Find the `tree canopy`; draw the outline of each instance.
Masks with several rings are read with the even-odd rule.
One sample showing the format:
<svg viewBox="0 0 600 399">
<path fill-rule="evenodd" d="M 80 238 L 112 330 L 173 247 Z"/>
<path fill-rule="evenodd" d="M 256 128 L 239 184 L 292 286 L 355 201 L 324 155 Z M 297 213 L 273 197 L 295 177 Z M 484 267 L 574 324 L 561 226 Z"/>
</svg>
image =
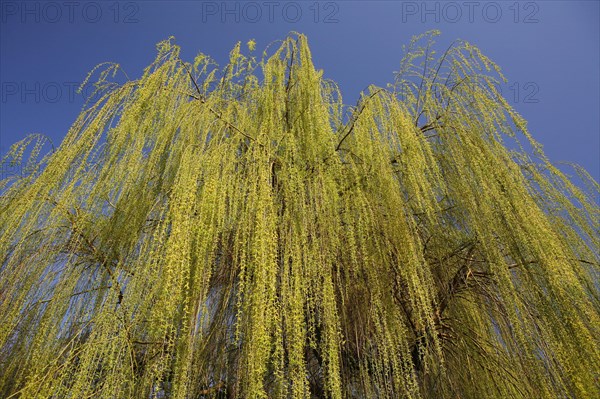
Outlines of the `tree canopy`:
<svg viewBox="0 0 600 399">
<path fill-rule="evenodd" d="M 138 79 L 117 83 L 121 69 L 117 64 L 102 64 L 85 80 L 97 90 L 56 150 L 46 151 L 44 135 L 31 136 L 13 146 L 5 161 L 27 163 L 27 174 L 0 181 L 0 394 L 4 398 L 475 398 L 600 398 L 600 277 L 598 184 L 579 167 L 583 189 L 551 164 L 527 130 L 526 123 L 499 93 L 497 83 L 504 79 L 498 67 L 469 42 L 457 41 L 438 55 L 432 32 L 413 38 L 389 86 L 366 88 L 355 107 L 345 106 L 338 86 L 314 67 L 305 35 L 294 33 L 255 56 L 254 42 L 235 46 L 224 69 L 204 53 L 185 63 L 172 39 L 157 44 L 157 57 Z"/>
</svg>

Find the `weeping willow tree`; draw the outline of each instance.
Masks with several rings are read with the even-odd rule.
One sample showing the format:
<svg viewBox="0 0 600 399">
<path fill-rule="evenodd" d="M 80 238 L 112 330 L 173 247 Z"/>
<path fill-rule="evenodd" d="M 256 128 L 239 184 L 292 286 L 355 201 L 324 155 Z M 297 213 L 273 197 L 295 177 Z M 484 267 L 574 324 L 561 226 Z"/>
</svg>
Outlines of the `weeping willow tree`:
<svg viewBox="0 0 600 399">
<path fill-rule="evenodd" d="M 583 189 L 550 163 L 526 129 L 526 123 L 499 94 L 497 83 L 503 79 L 498 67 L 467 42 L 458 41 L 436 56 L 433 32 L 413 39 L 391 85 L 367 88 L 354 108 L 344 105 L 338 87 L 314 68 L 305 36 L 296 33 L 254 57 L 254 41 L 245 56 L 239 43 L 231 52 L 229 64 L 221 69 L 206 54 L 184 63 L 171 39 L 157 45 L 158 56 L 139 79 L 116 83 L 117 64 L 98 67 L 83 84 L 94 84 L 97 97 L 84 108 L 58 149 L 47 152 L 43 135 L 32 136 L 12 147 L 6 161 L 27 163 L 27 174 L 2 180 L 0 207 L 0 397 L 13 398 L 600 398 L 599 208 L 593 197 L 600 191 L 597 183 L 579 167 Z"/>
</svg>

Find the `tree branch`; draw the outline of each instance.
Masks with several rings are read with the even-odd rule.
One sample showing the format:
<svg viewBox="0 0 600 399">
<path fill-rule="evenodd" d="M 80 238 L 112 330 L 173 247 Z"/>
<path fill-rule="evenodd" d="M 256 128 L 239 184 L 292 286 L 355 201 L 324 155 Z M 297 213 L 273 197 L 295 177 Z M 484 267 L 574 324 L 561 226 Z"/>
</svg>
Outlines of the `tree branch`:
<svg viewBox="0 0 600 399">
<path fill-rule="evenodd" d="M 342 138 L 339 142 L 334 151 L 338 151 L 340 148 L 345 139 L 351 134 L 354 128 L 355 124 L 355 123 L 360 115 L 363 111 L 366 106 L 366 103 L 377 94 L 383 90 L 384 89 L 380 88 L 372 93 L 372 94 L 362 102 L 362 106 L 360 108 L 357 113 L 353 114 L 352 122 L 351 122 L 349 130 L 347 132 Z"/>
<path fill-rule="evenodd" d="M 187 67 L 185 63 L 179 58 L 177 59 L 180 61 L 194 85 L 199 96 L 200 97 L 193 95 L 189 95 L 199 101 L 203 104 L 207 106 L 210 112 L 214 115 L 220 120 L 222 121 L 229 127 L 250 140 L 255 141 L 255 138 L 247 134 L 241 130 L 236 126 L 227 120 L 223 118 L 221 112 L 218 112 L 208 105 L 206 100 L 202 94 L 198 85 L 191 72 Z"/>
</svg>

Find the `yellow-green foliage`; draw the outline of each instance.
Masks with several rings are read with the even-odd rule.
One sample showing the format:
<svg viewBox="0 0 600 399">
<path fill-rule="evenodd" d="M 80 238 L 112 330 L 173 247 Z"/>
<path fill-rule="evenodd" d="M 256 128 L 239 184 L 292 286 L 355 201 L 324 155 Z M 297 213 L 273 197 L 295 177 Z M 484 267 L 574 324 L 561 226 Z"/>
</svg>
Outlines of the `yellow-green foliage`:
<svg viewBox="0 0 600 399">
<path fill-rule="evenodd" d="M 600 398 L 599 208 L 593 200 L 599 185 L 581 171 L 589 191 L 579 190 L 546 159 L 519 116 L 496 91 L 499 69 L 472 45 L 458 41 L 438 57 L 433 50 L 434 32 L 413 39 L 394 81 L 387 88 L 369 87 L 354 108 L 345 108 L 337 86 L 315 70 L 305 36 L 295 33 L 257 58 L 250 40 L 246 56 L 240 43 L 231 51 L 229 64 L 219 71 L 211 57 L 201 54 L 191 63 L 183 62 L 171 40 L 160 43 L 156 60 L 139 79 L 116 85 L 109 80 L 120 70 L 117 64 L 105 64 L 95 85 L 99 99 L 83 110 L 60 147 L 29 168 L 22 178 L 2 181 L 0 201 L 0 396 L 4 398 L 317 398 Z M 28 154 L 35 159 L 44 143 L 39 135 L 15 145 L 7 157 L 18 163 Z"/>
</svg>

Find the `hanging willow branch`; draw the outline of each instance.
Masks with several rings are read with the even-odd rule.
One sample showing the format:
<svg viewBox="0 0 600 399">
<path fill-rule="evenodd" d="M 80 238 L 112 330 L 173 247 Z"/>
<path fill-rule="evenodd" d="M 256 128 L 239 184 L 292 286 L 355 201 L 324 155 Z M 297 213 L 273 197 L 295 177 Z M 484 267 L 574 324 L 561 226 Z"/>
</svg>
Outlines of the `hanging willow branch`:
<svg viewBox="0 0 600 399">
<path fill-rule="evenodd" d="M 433 33 L 414 38 L 390 87 L 370 87 L 344 123 L 344 107 L 338 87 L 314 68 L 305 36 L 293 34 L 259 60 L 235 47 L 223 72 L 204 54 L 185 64 L 171 40 L 159 43 L 157 57 L 140 79 L 119 85 L 108 81 L 119 67 L 112 63 L 95 84 L 99 99 L 81 113 L 59 148 L 43 156 L 44 140 L 39 134 L 14 145 L 4 161 L 18 163 L 29 156 L 27 173 L 2 180 L 0 190 L 0 397 L 47 398 L 518 398 L 600 397 L 599 223 L 598 184 L 579 168 L 587 190 L 581 191 L 544 157 L 540 146 L 530 136 L 522 119 L 495 90 L 502 78 L 497 67 L 469 43 L 457 41 L 437 58 Z"/>
</svg>

